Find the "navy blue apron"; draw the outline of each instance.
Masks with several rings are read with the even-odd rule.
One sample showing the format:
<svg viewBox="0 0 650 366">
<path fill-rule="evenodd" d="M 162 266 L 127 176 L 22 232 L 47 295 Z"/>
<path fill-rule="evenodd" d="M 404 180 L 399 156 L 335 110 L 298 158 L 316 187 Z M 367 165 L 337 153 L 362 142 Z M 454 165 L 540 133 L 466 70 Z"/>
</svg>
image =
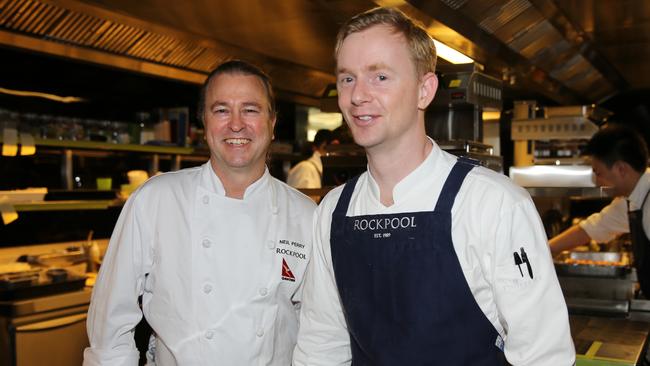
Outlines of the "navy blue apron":
<svg viewBox="0 0 650 366">
<path fill-rule="evenodd" d="M 631 211 L 629 209 L 629 200 L 628 203 L 628 215 L 630 234 L 634 256 L 634 262 L 637 272 L 638 279 L 642 292 L 646 298 L 650 298 L 650 257 L 650 243 L 643 227 L 643 207 L 645 206 L 650 190 L 646 195 L 639 210 Z"/>
<path fill-rule="evenodd" d="M 462 158 L 457 161 L 446 180 L 434 211 L 380 215 L 346 216 L 351 196 L 358 178 L 351 179 L 345 186 L 333 214 L 331 229 L 331 249 L 334 272 L 350 336 L 353 366 L 410 365 L 481 366 L 504 365 L 502 343 L 498 333 L 477 304 L 466 281 L 452 243 L 451 228 L 451 209 L 462 182 L 474 165 Z"/>
</svg>

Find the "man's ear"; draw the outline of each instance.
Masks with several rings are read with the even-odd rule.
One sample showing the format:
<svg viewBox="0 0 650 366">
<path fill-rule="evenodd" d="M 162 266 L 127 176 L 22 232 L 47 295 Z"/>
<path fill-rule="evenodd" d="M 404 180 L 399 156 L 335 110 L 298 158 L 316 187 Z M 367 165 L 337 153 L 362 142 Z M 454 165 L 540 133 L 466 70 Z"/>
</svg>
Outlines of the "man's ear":
<svg viewBox="0 0 650 366">
<path fill-rule="evenodd" d="M 616 172 L 619 176 L 624 177 L 628 176 L 629 174 L 633 169 L 628 163 L 621 160 L 616 160 L 618 161 L 615 161 L 612 167 Z"/>
<path fill-rule="evenodd" d="M 271 139 L 272 141 L 275 140 L 275 127 L 277 119 L 277 115 L 278 114 L 274 113 L 272 118 L 270 122 L 271 122 L 271 130 L 272 134 Z"/>
<path fill-rule="evenodd" d="M 438 81 L 437 77 L 434 72 L 429 72 L 424 75 L 421 80 L 419 93 L 418 104 L 418 109 L 425 110 L 431 102 L 435 96 L 438 86 Z"/>
</svg>

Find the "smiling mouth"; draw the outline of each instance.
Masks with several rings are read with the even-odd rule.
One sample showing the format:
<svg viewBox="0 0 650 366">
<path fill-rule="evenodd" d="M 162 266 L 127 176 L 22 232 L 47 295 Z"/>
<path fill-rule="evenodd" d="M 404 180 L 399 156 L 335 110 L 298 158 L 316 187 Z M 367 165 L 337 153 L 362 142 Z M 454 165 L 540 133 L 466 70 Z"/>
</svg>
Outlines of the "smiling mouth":
<svg viewBox="0 0 650 366">
<path fill-rule="evenodd" d="M 368 124 L 373 121 L 376 117 L 376 116 L 364 114 L 365 115 L 355 115 L 353 116 L 356 122 L 360 124 Z"/>
<path fill-rule="evenodd" d="M 228 138 L 230 139 L 225 139 L 224 142 L 229 145 L 238 146 L 242 146 L 247 144 L 251 142 L 251 139 L 243 138 Z"/>
</svg>

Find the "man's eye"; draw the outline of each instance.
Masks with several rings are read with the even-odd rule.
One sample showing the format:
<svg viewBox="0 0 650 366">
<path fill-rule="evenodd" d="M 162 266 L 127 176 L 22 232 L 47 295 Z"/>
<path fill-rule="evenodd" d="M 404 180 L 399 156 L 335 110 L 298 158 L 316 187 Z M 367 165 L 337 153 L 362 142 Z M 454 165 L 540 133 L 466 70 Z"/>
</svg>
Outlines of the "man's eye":
<svg viewBox="0 0 650 366">
<path fill-rule="evenodd" d="M 383 81 L 387 80 L 387 76 L 385 75 L 381 75 L 381 74 L 377 76 L 378 80 Z"/>
<path fill-rule="evenodd" d="M 223 108 L 217 108 L 212 111 L 216 114 L 223 114 L 228 112 L 227 109 Z"/>
<path fill-rule="evenodd" d="M 245 110 L 244 108 L 244 113 L 259 113 L 259 110 L 254 108 L 246 108 Z"/>
<path fill-rule="evenodd" d="M 346 83 L 350 83 L 354 80 L 352 79 L 354 78 L 347 76 L 340 78 L 340 82 L 346 84 Z"/>
</svg>

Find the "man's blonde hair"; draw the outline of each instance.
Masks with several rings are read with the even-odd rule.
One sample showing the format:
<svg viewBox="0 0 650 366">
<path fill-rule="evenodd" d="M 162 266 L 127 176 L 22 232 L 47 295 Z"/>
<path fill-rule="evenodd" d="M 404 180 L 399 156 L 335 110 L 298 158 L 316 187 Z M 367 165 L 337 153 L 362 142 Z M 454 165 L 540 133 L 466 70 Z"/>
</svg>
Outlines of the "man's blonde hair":
<svg viewBox="0 0 650 366">
<path fill-rule="evenodd" d="M 335 50 L 335 57 L 337 57 L 344 40 L 351 34 L 363 31 L 377 25 L 384 25 L 393 29 L 395 33 L 402 34 L 407 42 L 411 57 L 415 65 L 418 76 L 421 76 L 429 72 L 435 72 L 436 62 L 436 50 L 433 40 L 421 25 L 407 16 L 398 9 L 382 7 L 378 7 L 359 14 L 353 17 L 344 24 L 340 29 L 337 35 L 337 40 Z"/>
</svg>

